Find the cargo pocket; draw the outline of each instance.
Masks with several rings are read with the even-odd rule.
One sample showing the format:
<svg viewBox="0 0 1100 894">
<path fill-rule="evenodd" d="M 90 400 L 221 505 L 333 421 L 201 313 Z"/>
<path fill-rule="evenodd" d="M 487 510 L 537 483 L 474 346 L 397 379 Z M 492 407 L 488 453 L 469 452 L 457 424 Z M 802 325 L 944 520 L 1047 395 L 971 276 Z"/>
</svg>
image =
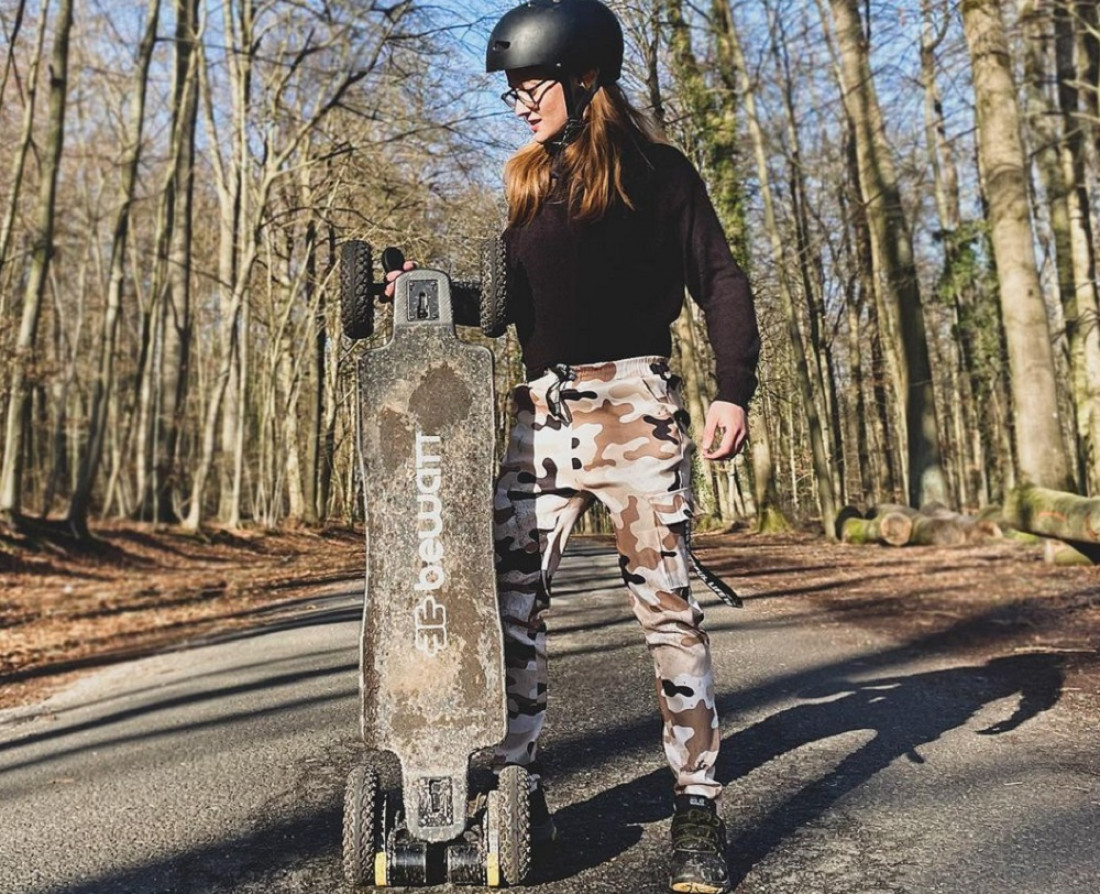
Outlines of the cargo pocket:
<svg viewBox="0 0 1100 894">
<path fill-rule="evenodd" d="M 686 529 L 694 515 L 694 506 L 690 487 L 671 492 L 650 496 L 649 499 L 655 515 L 666 530 L 662 532 L 662 564 L 667 585 L 673 591 L 687 600 L 690 586 L 688 543 Z"/>
<path fill-rule="evenodd" d="M 657 518 L 665 525 L 669 527 L 689 521 L 694 517 L 694 503 L 691 488 L 686 487 L 664 493 L 651 494 L 645 498 L 652 508 Z"/>
<path fill-rule="evenodd" d="M 683 528 L 691 517 L 690 493 L 683 491 L 653 495 L 635 494 L 630 497 L 625 510 L 616 520 L 617 545 L 625 581 L 644 602 L 662 610 L 681 611 L 688 597 L 689 577 L 689 561 Z"/>
</svg>

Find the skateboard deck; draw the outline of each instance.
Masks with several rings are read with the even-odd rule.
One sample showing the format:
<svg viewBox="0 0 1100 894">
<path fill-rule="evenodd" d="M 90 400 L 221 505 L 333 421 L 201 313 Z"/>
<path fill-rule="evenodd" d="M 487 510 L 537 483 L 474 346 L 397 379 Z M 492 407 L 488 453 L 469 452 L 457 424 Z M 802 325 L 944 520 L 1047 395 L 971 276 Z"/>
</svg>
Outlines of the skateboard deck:
<svg viewBox="0 0 1100 894">
<path fill-rule="evenodd" d="M 414 270 L 397 280 L 392 341 L 364 354 L 360 364 L 360 446 L 366 509 L 366 590 L 361 642 L 362 736 L 368 748 L 394 752 L 401 761 L 407 825 L 412 835 L 427 842 L 444 842 L 463 834 L 467 817 L 467 772 L 470 753 L 499 743 L 505 735 L 507 719 L 503 651 L 493 560 L 492 499 L 495 442 L 492 355 L 487 349 L 461 342 L 455 335 L 447 276 L 433 270 Z"/>
</svg>

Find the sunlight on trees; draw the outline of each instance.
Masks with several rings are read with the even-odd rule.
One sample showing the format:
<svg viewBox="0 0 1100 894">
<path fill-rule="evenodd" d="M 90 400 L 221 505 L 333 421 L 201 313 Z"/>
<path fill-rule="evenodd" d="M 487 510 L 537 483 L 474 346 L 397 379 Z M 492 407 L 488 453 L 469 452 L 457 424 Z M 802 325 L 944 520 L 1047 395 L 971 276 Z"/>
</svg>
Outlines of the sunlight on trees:
<svg viewBox="0 0 1100 894">
<path fill-rule="evenodd" d="M 353 430 L 357 347 L 339 334 L 337 246 L 351 238 L 389 245 L 462 277 L 476 276 L 477 240 L 501 227 L 500 166 L 524 136 L 493 99 L 500 85 L 479 70 L 484 39 L 499 8 L 494 4 L 259 3 L 254 0 L 149 0 L 144 4 L 75 6 L 68 0 L 0 0 L 4 55 L 0 70 L 0 423 L 0 516 L 8 524 L 45 516 L 84 532 L 89 518 L 118 516 L 186 526 L 350 522 L 362 515 Z M 937 502 L 964 512 L 999 503 L 1020 483 L 1096 496 L 1100 485 L 1100 335 L 1096 265 L 1100 151 L 1100 31 L 1095 4 L 1081 0 L 903 0 L 868 5 L 847 0 L 688 3 L 612 2 L 628 35 L 626 86 L 692 158 L 708 182 L 734 251 L 753 281 L 765 347 L 750 455 L 695 471 L 707 525 L 813 519 L 831 534 L 840 506 Z M 703 319 L 690 301 L 674 330 L 675 352 L 694 417 L 714 392 Z M 514 333 L 496 342 L 500 436 L 507 436 L 507 386 L 522 374 Z"/>
</svg>

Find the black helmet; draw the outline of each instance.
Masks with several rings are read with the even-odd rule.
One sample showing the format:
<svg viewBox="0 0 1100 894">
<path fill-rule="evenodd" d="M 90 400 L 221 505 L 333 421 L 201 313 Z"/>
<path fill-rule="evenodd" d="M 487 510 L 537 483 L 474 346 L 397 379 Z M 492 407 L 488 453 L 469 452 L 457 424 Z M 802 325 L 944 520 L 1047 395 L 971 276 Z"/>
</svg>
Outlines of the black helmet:
<svg viewBox="0 0 1100 894">
<path fill-rule="evenodd" d="M 614 13 L 598 0 L 528 0 L 504 15 L 492 31 L 486 56 L 486 72 L 535 67 L 553 68 L 572 75 L 579 75 L 591 69 L 598 70 L 598 85 L 614 83 L 621 74 L 624 46 L 622 29 Z"/>
</svg>

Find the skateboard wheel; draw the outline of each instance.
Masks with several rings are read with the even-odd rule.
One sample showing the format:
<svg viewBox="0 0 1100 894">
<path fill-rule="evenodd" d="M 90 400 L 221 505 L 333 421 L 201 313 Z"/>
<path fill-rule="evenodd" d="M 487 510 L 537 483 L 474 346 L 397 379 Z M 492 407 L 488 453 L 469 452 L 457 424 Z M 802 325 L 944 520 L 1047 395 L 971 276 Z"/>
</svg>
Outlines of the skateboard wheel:
<svg viewBox="0 0 1100 894">
<path fill-rule="evenodd" d="M 447 880 L 453 885 L 480 885 L 486 882 L 487 870 L 483 863 L 482 849 L 477 844 L 467 843 L 447 845 L 446 850 L 446 870 Z"/>
<path fill-rule="evenodd" d="M 528 775 L 523 767 L 513 765 L 504 768 L 499 776 L 497 789 L 489 793 L 486 815 L 486 867 L 487 883 L 491 886 L 522 884 L 528 875 L 531 857 Z"/>
<path fill-rule="evenodd" d="M 480 885 L 485 884 L 485 865 L 483 861 L 482 849 L 474 843 L 462 843 L 462 845 L 447 845 L 447 880 L 453 885 Z"/>
<path fill-rule="evenodd" d="M 429 883 L 429 843 L 417 840 L 393 841 L 386 855 L 386 870 L 387 884 L 391 886 L 421 886 Z"/>
<path fill-rule="evenodd" d="M 383 807 L 377 774 L 371 767 L 358 766 L 349 774 L 344 800 L 343 857 L 345 877 L 352 886 L 357 887 L 373 882 L 377 884 L 377 857 L 381 851 L 383 838 L 382 819 Z M 382 869 L 385 876 L 385 863 L 383 854 Z"/>
<path fill-rule="evenodd" d="M 372 253 L 369 245 L 361 241 L 350 241 L 342 244 L 340 267 L 340 297 L 342 329 L 349 339 L 361 339 L 369 337 L 373 332 L 373 304 L 371 296 L 372 276 Z"/>
<path fill-rule="evenodd" d="M 483 334 L 488 337 L 495 338 L 504 334 L 508 323 L 507 266 L 506 249 L 503 240 L 499 238 L 492 238 L 483 240 L 481 254 L 480 323 Z"/>
</svg>

